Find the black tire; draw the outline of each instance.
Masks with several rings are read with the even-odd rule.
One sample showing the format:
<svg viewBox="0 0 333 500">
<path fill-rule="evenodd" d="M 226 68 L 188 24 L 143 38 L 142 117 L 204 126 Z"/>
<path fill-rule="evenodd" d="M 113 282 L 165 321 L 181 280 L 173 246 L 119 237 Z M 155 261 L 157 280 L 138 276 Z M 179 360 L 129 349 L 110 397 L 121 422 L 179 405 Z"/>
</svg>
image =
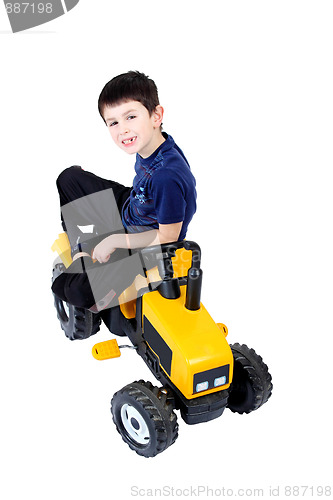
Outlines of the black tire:
<svg viewBox="0 0 333 500">
<path fill-rule="evenodd" d="M 173 406 L 168 392 L 162 388 L 154 387 L 151 383 L 140 380 L 127 385 L 113 396 L 111 403 L 111 410 L 114 422 L 118 431 L 121 435 L 123 440 L 128 444 L 130 448 L 140 455 L 146 457 L 153 457 L 164 451 L 175 442 L 178 435 L 178 428 L 177 417 L 173 410 Z"/>
<path fill-rule="evenodd" d="M 95 314 L 88 310 L 74 306 L 62 300 L 53 293 L 55 307 L 57 312 L 57 316 L 60 322 L 60 325 L 66 336 L 71 340 L 81 340 L 86 339 L 98 332 L 100 328 L 101 320 L 99 314 Z M 57 264 L 53 270 L 52 283 L 64 269 L 63 264 Z"/>
<path fill-rule="evenodd" d="M 249 348 L 245 345 L 241 345 L 237 343 L 230 345 L 234 359 L 234 372 L 227 405 L 232 412 L 241 413 L 249 413 L 257 409 L 267 402 L 271 395 L 273 386 L 272 379 L 267 366 L 259 355 L 254 350 Z"/>
</svg>

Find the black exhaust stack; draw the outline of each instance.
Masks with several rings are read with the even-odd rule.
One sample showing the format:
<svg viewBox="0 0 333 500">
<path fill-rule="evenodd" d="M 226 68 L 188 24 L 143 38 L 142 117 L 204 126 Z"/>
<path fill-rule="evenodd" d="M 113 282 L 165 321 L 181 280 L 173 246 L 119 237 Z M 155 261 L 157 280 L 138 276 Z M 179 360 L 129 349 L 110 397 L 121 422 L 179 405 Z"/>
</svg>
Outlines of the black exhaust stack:
<svg viewBox="0 0 333 500">
<path fill-rule="evenodd" d="M 199 246 L 196 242 L 186 241 L 184 243 L 184 249 L 192 251 L 192 260 L 191 267 L 188 271 L 187 279 L 187 283 L 186 298 L 185 307 L 189 310 L 195 311 L 200 309 L 200 303 L 202 283 L 202 275 L 203 273 L 200 267 L 201 259 L 201 251 Z"/>
</svg>

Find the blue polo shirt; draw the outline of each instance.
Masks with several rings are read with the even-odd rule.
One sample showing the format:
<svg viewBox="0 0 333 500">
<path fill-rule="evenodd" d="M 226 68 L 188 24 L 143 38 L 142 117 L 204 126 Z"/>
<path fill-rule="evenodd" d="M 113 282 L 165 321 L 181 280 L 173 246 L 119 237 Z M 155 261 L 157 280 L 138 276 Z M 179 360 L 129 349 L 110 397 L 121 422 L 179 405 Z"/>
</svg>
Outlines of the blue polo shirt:
<svg viewBox="0 0 333 500">
<path fill-rule="evenodd" d="M 129 232 L 140 232 L 151 229 L 157 229 L 159 224 L 171 224 L 183 221 L 179 241 L 184 240 L 188 225 L 196 210 L 196 182 L 189 165 L 182 151 L 175 143 L 171 136 L 163 132 L 166 140 L 147 158 L 142 158 L 138 153 L 136 157 L 135 170 L 136 174 L 131 192 L 122 209 L 122 222 Z"/>
</svg>

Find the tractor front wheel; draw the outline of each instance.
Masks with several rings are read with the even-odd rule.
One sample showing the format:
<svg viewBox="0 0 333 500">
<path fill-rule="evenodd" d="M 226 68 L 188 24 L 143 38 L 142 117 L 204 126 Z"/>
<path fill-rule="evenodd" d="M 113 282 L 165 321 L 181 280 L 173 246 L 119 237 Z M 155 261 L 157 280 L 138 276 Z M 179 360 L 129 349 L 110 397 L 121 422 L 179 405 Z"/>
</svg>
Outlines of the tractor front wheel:
<svg viewBox="0 0 333 500">
<path fill-rule="evenodd" d="M 147 457 L 152 457 L 165 450 L 174 443 L 178 435 L 178 427 L 177 418 L 172 405 L 168 396 L 168 392 L 162 388 L 155 387 L 149 382 L 144 382 L 143 380 L 129 384 L 115 394 L 111 402 L 111 410 L 114 422 L 118 431 L 121 435 L 123 440 L 128 444 L 130 448 L 140 455 Z"/>
<path fill-rule="evenodd" d="M 249 348 L 245 345 L 241 345 L 237 343 L 230 345 L 234 359 L 234 370 L 232 382 L 230 389 L 227 406 L 232 411 L 238 413 L 249 413 L 259 408 L 270 398 L 272 391 L 272 379 L 267 366 L 259 355 L 254 350 Z"/>
</svg>

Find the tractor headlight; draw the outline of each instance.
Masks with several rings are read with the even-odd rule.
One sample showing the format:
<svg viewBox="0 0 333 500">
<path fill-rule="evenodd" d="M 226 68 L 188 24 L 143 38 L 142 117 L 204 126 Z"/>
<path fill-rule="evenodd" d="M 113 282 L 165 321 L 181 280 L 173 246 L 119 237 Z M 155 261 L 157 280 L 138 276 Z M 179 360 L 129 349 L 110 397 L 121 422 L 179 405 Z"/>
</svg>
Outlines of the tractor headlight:
<svg viewBox="0 0 333 500">
<path fill-rule="evenodd" d="M 221 386 L 226 384 L 226 376 L 223 376 L 215 378 L 214 383 L 214 387 L 216 387 Z"/>
<path fill-rule="evenodd" d="M 197 384 L 196 385 L 196 392 L 199 392 L 204 391 L 208 389 L 209 385 L 208 381 L 203 381 L 205 382 L 201 382 Z"/>
<path fill-rule="evenodd" d="M 224 386 L 229 383 L 229 372 L 230 368 L 229 364 L 194 374 L 193 381 L 193 393 L 196 393 L 205 391 Z"/>
</svg>

